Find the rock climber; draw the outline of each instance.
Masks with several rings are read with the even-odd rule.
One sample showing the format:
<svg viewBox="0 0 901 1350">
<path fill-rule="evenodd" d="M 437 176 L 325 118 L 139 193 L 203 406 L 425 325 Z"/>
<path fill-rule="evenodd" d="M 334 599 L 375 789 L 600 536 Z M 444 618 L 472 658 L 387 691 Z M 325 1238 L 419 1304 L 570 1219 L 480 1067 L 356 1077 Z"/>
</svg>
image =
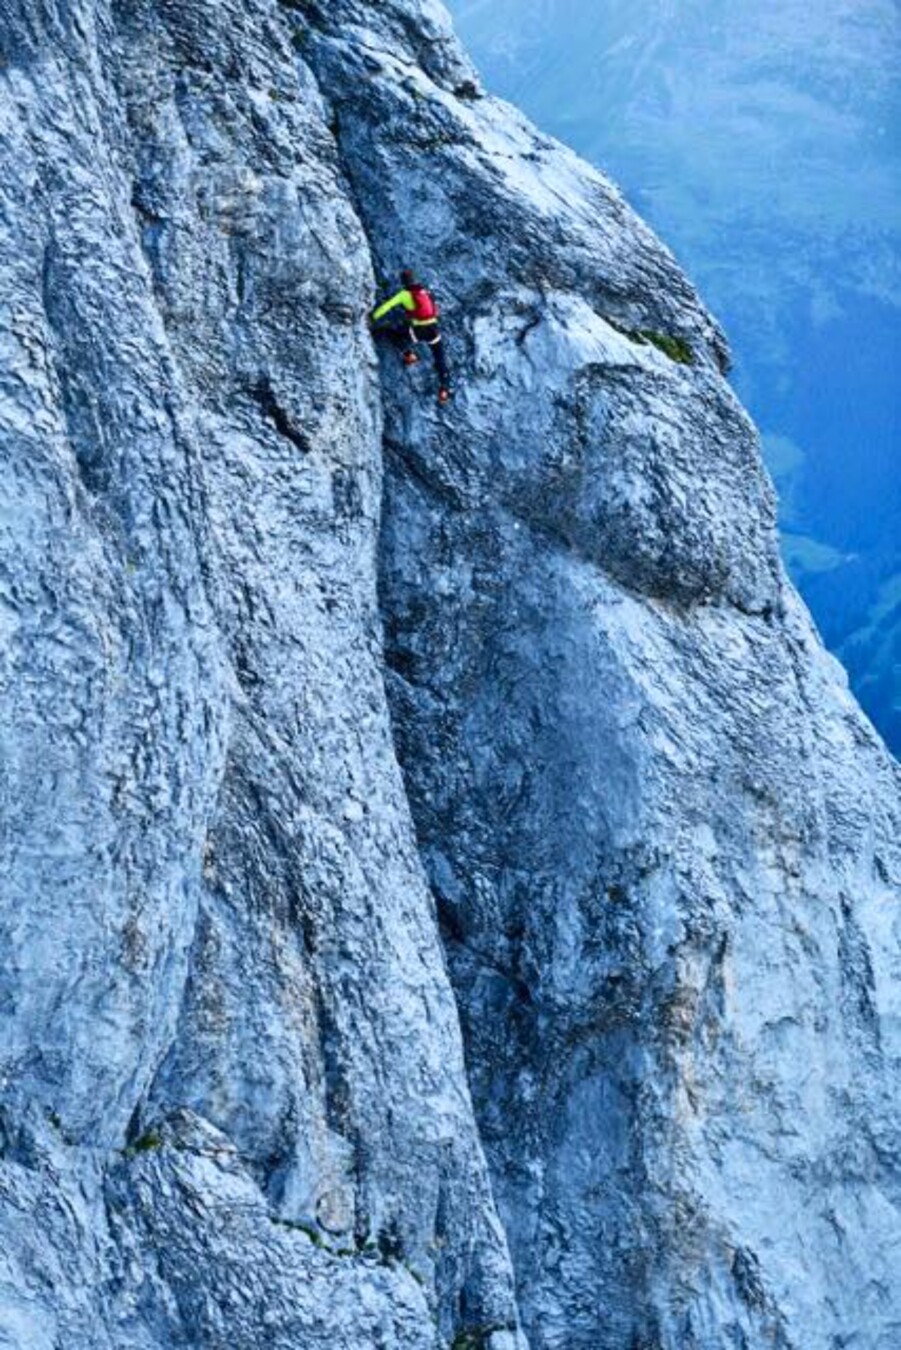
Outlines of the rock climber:
<svg viewBox="0 0 901 1350">
<path fill-rule="evenodd" d="M 415 272 L 405 268 L 400 275 L 402 288 L 372 311 L 370 323 L 376 328 L 389 314 L 402 310 L 401 322 L 386 326 L 385 330 L 396 343 L 404 348 L 402 358 L 405 365 L 414 367 L 420 359 L 413 347 L 422 341 L 430 347 L 439 381 L 438 402 L 443 405 L 452 397 L 451 383 L 439 323 L 439 307 L 428 290 L 417 278 Z"/>
</svg>

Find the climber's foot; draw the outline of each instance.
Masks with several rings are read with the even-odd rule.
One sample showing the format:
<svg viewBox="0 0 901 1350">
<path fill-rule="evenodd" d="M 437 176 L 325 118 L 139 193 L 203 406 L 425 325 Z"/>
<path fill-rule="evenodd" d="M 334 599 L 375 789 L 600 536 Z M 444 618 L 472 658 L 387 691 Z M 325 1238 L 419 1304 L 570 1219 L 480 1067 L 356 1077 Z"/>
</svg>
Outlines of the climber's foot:
<svg viewBox="0 0 901 1350">
<path fill-rule="evenodd" d="M 403 354 L 403 363 L 407 366 L 413 366 L 419 363 L 420 358 L 419 358 L 418 354 L 412 351 L 408 351 Z"/>
<path fill-rule="evenodd" d="M 439 389 L 438 396 L 438 401 L 441 406 L 449 402 L 452 397 L 452 390 L 446 386 Z"/>
</svg>

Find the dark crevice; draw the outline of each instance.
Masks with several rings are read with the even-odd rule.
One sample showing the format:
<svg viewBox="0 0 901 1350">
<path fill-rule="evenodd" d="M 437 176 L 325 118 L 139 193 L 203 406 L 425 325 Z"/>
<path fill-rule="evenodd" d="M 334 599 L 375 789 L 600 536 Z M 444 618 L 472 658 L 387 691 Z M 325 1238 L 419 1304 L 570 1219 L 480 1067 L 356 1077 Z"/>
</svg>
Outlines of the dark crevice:
<svg viewBox="0 0 901 1350">
<path fill-rule="evenodd" d="M 113 478 L 111 456 L 103 432 L 101 379 L 82 373 L 90 369 L 94 355 L 90 348 L 90 339 L 81 320 L 71 290 L 71 279 L 55 239 L 51 236 L 44 249 L 41 280 L 43 309 L 52 338 L 52 351 L 68 439 L 83 486 L 92 500 L 110 493 Z"/>
<path fill-rule="evenodd" d="M 516 336 L 516 344 L 521 347 L 524 345 L 530 333 L 536 329 L 540 324 L 542 320 L 541 312 L 535 311 L 529 318 L 521 330 Z"/>
<path fill-rule="evenodd" d="M 311 452 L 312 446 L 308 437 L 292 420 L 278 400 L 267 375 L 262 375 L 250 391 L 251 395 L 260 408 L 265 418 L 281 436 L 285 437 L 292 444 L 306 454 Z"/>
</svg>

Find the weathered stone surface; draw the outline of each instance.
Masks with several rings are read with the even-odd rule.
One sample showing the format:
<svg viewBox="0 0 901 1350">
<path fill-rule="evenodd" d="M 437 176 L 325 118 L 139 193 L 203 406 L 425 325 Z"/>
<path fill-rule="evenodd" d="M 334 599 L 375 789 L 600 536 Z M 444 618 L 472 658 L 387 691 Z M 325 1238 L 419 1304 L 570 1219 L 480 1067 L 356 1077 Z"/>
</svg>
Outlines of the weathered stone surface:
<svg viewBox="0 0 901 1350">
<path fill-rule="evenodd" d="M 457 57 L 436 28 L 429 67 L 381 21 L 362 42 L 347 11 L 321 8 L 313 16 L 313 65 L 333 106 L 346 168 L 383 270 L 409 259 L 426 268 L 444 298 L 461 387 L 452 412 L 438 416 L 391 366 L 385 366 L 387 479 L 381 580 L 398 745 L 463 1014 L 474 1097 L 517 1270 L 522 1312 L 535 1347 L 832 1346 L 847 1337 L 886 1347 L 897 1337 L 901 1310 L 890 1272 L 898 1253 L 898 774 L 811 629 L 778 563 L 771 495 L 753 430 L 722 379 L 723 341 L 667 255 L 605 183 L 495 102 L 460 95 Z M 683 338 L 694 350 L 693 366 L 629 339 L 622 328 Z"/>
<path fill-rule="evenodd" d="M 366 238 L 348 199 L 320 98 L 275 5 L 84 5 L 6 12 L 3 361 L 4 866 L 3 1076 L 9 1130 L 61 1131 L 71 1150 L 52 1155 L 60 1206 L 83 1190 L 84 1234 L 28 1216 L 9 1228 L 11 1269 L 3 1291 L 11 1343 L 96 1344 L 436 1345 L 471 1325 L 516 1327 L 510 1268 L 470 1108 L 456 1013 L 391 741 L 374 580 L 380 484 L 380 406 L 365 318 L 373 288 Z M 105 1177 L 121 1173 L 120 1152 L 185 1106 L 225 1134 L 240 1154 L 240 1179 L 141 1158 L 142 1182 L 115 1184 L 116 1219 L 99 1203 Z M 275 1222 L 302 1224 L 343 1258 L 305 1253 L 311 1288 L 300 1305 L 292 1253 L 312 1243 Z M 43 1168 L 14 1184 L 10 1204 L 53 1190 Z M 237 1292 L 248 1315 L 228 1311 Z"/>
<path fill-rule="evenodd" d="M 51 1 L 0 6 L 0 430 L 6 491 L 0 511 L 1 915 L 0 1343 L 18 1347 L 386 1347 L 570 1349 L 891 1346 L 899 1333 L 899 778 L 783 577 L 755 432 L 725 383 L 726 342 L 672 259 L 606 181 L 484 93 L 436 3 Z M 378 279 L 408 262 L 428 270 L 443 302 L 458 397 L 439 414 L 429 367 L 407 374 L 386 351 L 379 372 L 364 321 Z M 637 332 L 688 345 L 694 363 L 681 364 Z"/>
</svg>

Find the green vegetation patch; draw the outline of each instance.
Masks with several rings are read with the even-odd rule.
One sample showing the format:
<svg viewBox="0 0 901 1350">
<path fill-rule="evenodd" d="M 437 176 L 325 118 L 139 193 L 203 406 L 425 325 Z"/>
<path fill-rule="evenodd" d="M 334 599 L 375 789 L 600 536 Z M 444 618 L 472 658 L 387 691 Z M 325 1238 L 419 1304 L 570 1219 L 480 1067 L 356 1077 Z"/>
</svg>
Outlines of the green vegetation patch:
<svg viewBox="0 0 901 1350">
<path fill-rule="evenodd" d="M 695 361 L 694 353 L 690 345 L 681 337 L 661 333 L 651 330 L 639 330 L 634 336 L 654 346 L 665 354 L 676 363 L 687 365 L 693 365 Z"/>
<path fill-rule="evenodd" d="M 493 1333 L 511 1330 L 509 1326 L 495 1324 L 478 1328 L 474 1328 L 458 1333 L 452 1343 L 450 1350 L 488 1350 L 488 1342 Z"/>
<path fill-rule="evenodd" d="M 661 351 L 676 363 L 686 365 L 695 365 L 695 354 L 689 343 L 682 337 L 647 329 L 636 330 L 628 328 L 609 317 L 606 322 L 619 333 L 638 345 L 652 345 Z"/>
<path fill-rule="evenodd" d="M 162 1148 L 164 1141 L 161 1136 L 153 1130 L 148 1130 L 124 1150 L 125 1158 L 133 1158 L 145 1153 Z"/>
<path fill-rule="evenodd" d="M 423 1275 L 393 1250 L 386 1252 L 380 1244 L 368 1239 L 361 1239 L 353 1246 L 332 1246 L 317 1228 L 306 1222 L 270 1215 L 271 1222 L 281 1227 L 303 1233 L 319 1249 L 334 1257 L 345 1258 L 374 1257 L 383 1265 L 393 1267 L 402 1266 L 420 1286 L 425 1287 L 426 1281 Z"/>
<path fill-rule="evenodd" d="M 281 1227 L 304 1233 L 316 1247 L 322 1250 L 329 1251 L 328 1245 L 318 1230 L 312 1226 L 303 1222 L 274 1216 L 271 1221 Z"/>
</svg>

